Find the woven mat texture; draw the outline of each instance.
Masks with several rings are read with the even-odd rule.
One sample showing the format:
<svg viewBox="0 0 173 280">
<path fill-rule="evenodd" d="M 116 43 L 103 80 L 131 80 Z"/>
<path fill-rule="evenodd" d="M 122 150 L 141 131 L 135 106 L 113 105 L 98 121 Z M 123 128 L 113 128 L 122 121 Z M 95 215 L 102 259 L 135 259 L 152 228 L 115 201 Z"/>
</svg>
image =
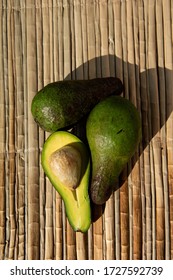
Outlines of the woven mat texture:
<svg viewBox="0 0 173 280">
<path fill-rule="evenodd" d="M 58 260 L 135 259 L 173 259 L 173 95 L 173 1 L 169 0 L 51 0 L 0 0 L 0 7 L 0 259 L 54 259 Z M 84 234 L 72 230 L 66 218 L 63 202 L 45 175 L 40 163 L 40 157 L 44 141 L 49 136 L 34 122 L 31 112 L 31 102 L 37 91 L 50 82 L 68 79 L 84 79 L 117 75 L 122 81 L 125 88 L 123 95 L 134 103 L 140 112 L 142 123 L 142 140 L 136 153 L 124 170 L 119 179 L 120 188 L 113 194 L 104 207 L 93 207 L 93 222 L 88 232 Z"/>
</svg>

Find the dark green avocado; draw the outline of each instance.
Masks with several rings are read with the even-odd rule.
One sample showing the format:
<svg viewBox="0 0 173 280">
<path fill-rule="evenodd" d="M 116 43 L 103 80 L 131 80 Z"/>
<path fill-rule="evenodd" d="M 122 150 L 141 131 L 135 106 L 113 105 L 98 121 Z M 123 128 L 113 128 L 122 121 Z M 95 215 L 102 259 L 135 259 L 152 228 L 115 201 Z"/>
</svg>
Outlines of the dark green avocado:
<svg viewBox="0 0 173 280">
<path fill-rule="evenodd" d="M 46 131 L 50 132 L 54 132 L 63 128 L 71 126 L 76 123 L 87 114 L 88 114 L 93 107 L 101 100 L 108 96 L 114 94 L 118 95 L 122 93 L 123 87 L 122 82 L 117 78 L 111 77 L 106 78 L 99 78 L 88 80 L 79 80 L 67 81 L 69 80 L 55 82 L 47 85 L 36 94 L 32 101 L 31 107 L 31 111 L 34 119 L 41 128 Z"/>
<path fill-rule="evenodd" d="M 47 139 L 44 144 L 41 157 L 41 161 L 44 171 L 51 182 L 62 198 L 65 206 L 67 217 L 74 231 L 78 231 L 85 232 L 89 229 L 91 221 L 90 201 L 88 191 L 90 171 L 90 160 L 88 151 L 84 143 L 77 137 L 69 132 L 63 131 L 59 131 L 51 134 Z"/>
<path fill-rule="evenodd" d="M 91 151 L 92 167 L 92 177 L 90 191 L 92 201 L 96 204 L 104 204 L 110 196 L 112 192 L 119 175 L 136 150 L 141 138 L 141 122 L 139 113 L 134 105 L 128 100 L 119 96 L 111 96 L 102 101 L 94 107 L 92 111 L 91 111 L 87 120 L 86 132 L 89 145 Z"/>
</svg>

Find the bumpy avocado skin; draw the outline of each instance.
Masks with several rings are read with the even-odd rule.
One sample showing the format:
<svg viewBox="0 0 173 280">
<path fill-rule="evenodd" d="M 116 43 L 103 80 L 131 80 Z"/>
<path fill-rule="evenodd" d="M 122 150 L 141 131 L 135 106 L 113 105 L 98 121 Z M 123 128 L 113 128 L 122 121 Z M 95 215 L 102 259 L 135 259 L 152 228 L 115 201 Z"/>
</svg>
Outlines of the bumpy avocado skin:
<svg viewBox="0 0 173 280">
<path fill-rule="evenodd" d="M 70 224 L 74 231 L 79 231 L 85 233 L 89 229 L 91 222 L 91 214 L 89 192 L 88 194 L 90 171 L 90 158 L 88 150 L 83 142 L 77 137 L 69 132 L 65 131 L 59 131 L 51 134 L 47 139 L 44 144 L 41 156 L 41 161 L 43 169 L 45 173 L 56 190 L 60 195 L 64 203 L 67 217 Z M 51 169 L 50 161 L 51 155 L 57 150 L 67 145 L 71 145 L 77 149 L 80 152 L 82 160 L 81 177 L 78 187 L 74 190 L 69 189 L 68 187 L 63 184 Z"/>
<path fill-rule="evenodd" d="M 110 196 L 115 185 L 116 180 L 127 163 L 134 154 L 141 139 L 141 122 L 139 113 L 134 105 L 128 100 L 120 96 L 110 96 L 96 105 L 89 115 L 86 128 L 87 138 L 91 152 L 92 164 L 92 176 L 90 192 L 92 201 L 96 204 L 104 204 Z"/>
<path fill-rule="evenodd" d="M 107 78 L 99 78 L 88 80 L 78 80 L 68 81 L 68 80 L 51 83 L 46 86 L 37 93 L 34 97 L 32 101 L 31 107 L 31 111 L 34 119 L 40 127 L 44 130 L 49 132 L 53 132 L 66 127 L 73 125 L 90 112 L 91 109 L 101 100 L 110 95 L 115 94 L 120 95 L 123 89 L 122 83 L 118 78 L 110 77 Z"/>
</svg>

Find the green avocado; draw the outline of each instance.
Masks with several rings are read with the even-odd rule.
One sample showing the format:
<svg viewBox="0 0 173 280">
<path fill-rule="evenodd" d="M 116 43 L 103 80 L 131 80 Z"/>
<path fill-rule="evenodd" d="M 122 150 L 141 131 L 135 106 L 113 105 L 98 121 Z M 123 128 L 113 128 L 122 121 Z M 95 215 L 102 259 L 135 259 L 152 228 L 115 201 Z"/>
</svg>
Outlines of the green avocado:
<svg viewBox="0 0 173 280">
<path fill-rule="evenodd" d="M 112 192 L 119 175 L 127 163 L 134 154 L 141 139 L 141 122 L 139 113 L 134 105 L 128 100 L 120 96 L 111 96 L 97 104 L 90 113 L 87 120 L 86 131 L 88 141 L 91 153 L 92 165 L 92 175 L 90 193 L 92 201 L 96 204 L 104 204 L 110 196 Z"/>
<path fill-rule="evenodd" d="M 31 111 L 34 119 L 39 126 L 44 130 L 50 132 L 54 132 L 63 128 L 71 126 L 76 123 L 81 119 L 101 100 L 108 96 L 114 94 L 118 95 L 122 93 L 123 87 L 122 82 L 118 78 L 110 77 L 105 78 L 99 78 L 88 80 L 77 80 L 67 81 L 69 80 L 54 82 L 47 85 L 38 92 L 34 97 L 32 101 L 31 107 Z"/>
<path fill-rule="evenodd" d="M 85 232 L 89 229 L 91 221 L 90 202 L 88 191 L 90 171 L 90 160 L 88 151 L 84 143 L 77 137 L 69 132 L 65 131 L 59 131 L 51 134 L 47 139 L 44 144 L 41 157 L 41 161 L 44 171 L 52 184 L 58 192 L 63 199 L 68 219 L 74 231 L 78 231 Z"/>
</svg>

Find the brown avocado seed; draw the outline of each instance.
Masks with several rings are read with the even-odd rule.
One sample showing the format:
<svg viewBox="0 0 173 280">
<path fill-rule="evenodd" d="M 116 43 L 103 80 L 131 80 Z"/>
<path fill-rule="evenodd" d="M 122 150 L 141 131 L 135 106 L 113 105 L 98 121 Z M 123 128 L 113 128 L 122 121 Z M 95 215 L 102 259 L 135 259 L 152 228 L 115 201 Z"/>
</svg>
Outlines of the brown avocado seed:
<svg viewBox="0 0 173 280">
<path fill-rule="evenodd" d="M 80 153 L 74 146 L 70 145 L 66 145 L 52 153 L 50 157 L 50 166 L 53 172 L 58 178 L 59 181 L 65 186 L 73 190 L 77 188 L 79 184 L 81 175 L 81 169 L 82 161 Z"/>
</svg>

